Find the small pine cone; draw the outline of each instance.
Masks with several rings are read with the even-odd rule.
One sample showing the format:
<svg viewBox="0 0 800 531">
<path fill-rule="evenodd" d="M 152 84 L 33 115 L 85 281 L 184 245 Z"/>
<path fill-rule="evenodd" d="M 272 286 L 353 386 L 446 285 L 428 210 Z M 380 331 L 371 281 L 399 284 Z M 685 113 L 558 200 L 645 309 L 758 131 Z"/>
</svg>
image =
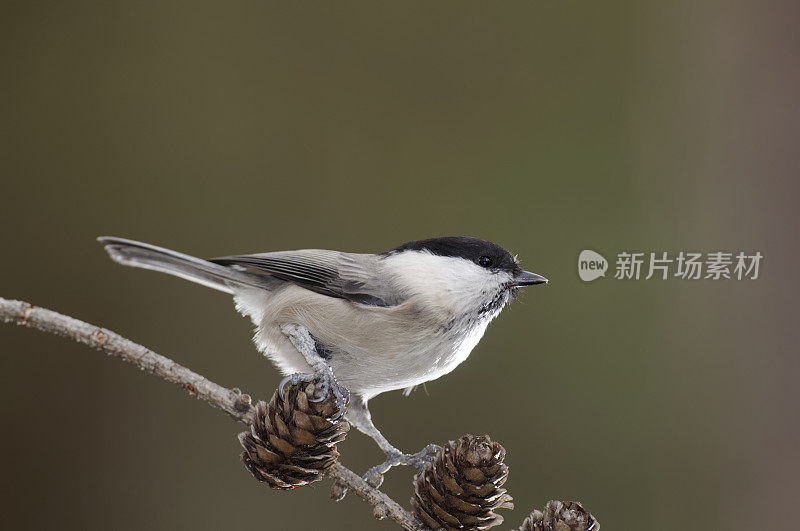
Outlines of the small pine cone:
<svg viewBox="0 0 800 531">
<path fill-rule="evenodd" d="M 499 509 L 513 509 L 512 499 L 502 487 L 508 477 L 509 469 L 503 462 L 506 450 L 498 443 L 494 442 L 487 436 L 464 435 L 456 442 L 451 441 L 436 454 L 433 461 L 427 464 L 414 478 L 414 496 L 410 501 L 418 517 L 430 528 L 484 530 L 502 523 L 504 518 L 493 511 Z"/>
<path fill-rule="evenodd" d="M 597 531 L 601 528 L 599 522 L 576 501 L 569 501 L 565 502 L 552 500 L 547 503 L 544 512 L 535 510 L 525 519 L 518 531 Z"/>
<path fill-rule="evenodd" d="M 350 426 L 343 418 L 345 410 L 340 409 L 332 392 L 322 402 L 310 402 L 315 396 L 316 388 L 314 383 L 287 385 L 283 400 L 278 389 L 268 404 L 261 400 L 255 407 L 254 421 L 250 432 L 239 433 L 239 440 L 245 451 L 240 455 L 246 467 L 257 480 L 267 482 L 273 489 L 290 489 L 320 480 L 324 474 L 334 463 L 339 455 L 336 444 L 343 440 Z"/>
</svg>

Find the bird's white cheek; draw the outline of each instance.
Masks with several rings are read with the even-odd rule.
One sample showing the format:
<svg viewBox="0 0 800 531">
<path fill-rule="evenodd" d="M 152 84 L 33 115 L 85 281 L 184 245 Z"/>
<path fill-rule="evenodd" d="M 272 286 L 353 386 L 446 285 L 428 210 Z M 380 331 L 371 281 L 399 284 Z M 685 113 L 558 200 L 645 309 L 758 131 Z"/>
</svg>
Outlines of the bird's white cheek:
<svg viewBox="0 0 800 531">
<path fill-rule="evenodd" d="M 454 317 L 461 315 L 467 316 L 475 313 L 496 298 L 503 289 L 503 285 L 511 279 L 506 273 L 487 270 L 468 260 L 462 258 L 438 256 L 421 252 L 407 252 L 390 258 L 385 262 L 386 274 L 392 278 L 399 291 L 410 294 L 430 307 Z"/>
<path fill-rule="evenodd" d="M 457 300 L 459 304 L 464 311 L 479 309 L 483 308 L 495 302 L 501 297 L 505 303 L 505 286 L 508 281 L 508 275 L 504 273 L 487 273 L 489 274 L 477 275 L 469 281 L 460 285 L 458 289 L 454 289 L 452 294 L 453 300 Z"/>
</svg>

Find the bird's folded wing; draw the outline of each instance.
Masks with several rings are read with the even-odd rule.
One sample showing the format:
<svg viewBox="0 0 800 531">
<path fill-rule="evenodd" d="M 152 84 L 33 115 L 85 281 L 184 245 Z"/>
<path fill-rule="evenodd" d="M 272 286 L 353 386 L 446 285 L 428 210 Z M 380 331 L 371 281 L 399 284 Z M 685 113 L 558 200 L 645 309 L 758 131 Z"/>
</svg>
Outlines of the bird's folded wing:
<svg viewBox="0 0 800 531">
<path fill-rule="evenodd" d="M 381 279 L 379 272 L 379 256 L 314 249 L 310 250 L 284 251 L 258 254 L 230 256 L 209 260 L 217 264 L 241 267 L 253 272 L 264 274 L 292 283 L 321 294 L 344 299 L 357 303 L 384 307 L 398 305 L 404 299 L 397 290 Z"/>
</svg>

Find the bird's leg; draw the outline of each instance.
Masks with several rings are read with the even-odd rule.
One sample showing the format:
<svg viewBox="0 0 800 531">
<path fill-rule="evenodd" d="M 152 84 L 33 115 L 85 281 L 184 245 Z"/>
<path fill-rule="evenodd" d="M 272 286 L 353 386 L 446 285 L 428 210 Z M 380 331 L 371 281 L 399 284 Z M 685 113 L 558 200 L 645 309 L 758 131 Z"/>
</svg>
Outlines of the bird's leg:
<svg viewBox="0 0 800 531">
<path fill-rule="evenodd" d="M 383 482 L 383 474 L 393 467 L 400 465 L 412 465 L 419 469 L 434 458 L 430 454 L 437 451 L 441 448 L 434 444 L 429 444 L 420 452 L 413 454 L 405 454 L 391 444 L 373 424 L 370 413 L 367 407 L 367 402 L 360 396 L 354 395 L 346 415 L 347 420 L 363 433 L 371 437 L 385 453 L 387 458 L 385 462 L 369 469 L 363 478 L 370 484 L 377 488 Z"/>
<path fill-rule="evenodd" d="M 342 412 L 348 405 L 350 397 L 349 391 L 338 383 L 332 369 L 325 359 L 317 351 L 316 342 L 305 327 L 294 324 L 285 324 L 281 327 L 282 331 L 303 356 L 312 369 L 313 374 L 293 374 L 284 378 L 279 385 L 279 391 L 283 397 L 283 389 L 286 382 L 290 381 L 294 384 L 316 380 L 320 386 L 318 397 L 311 401 L 323 401 L 332 391 Z"/>
</svg>

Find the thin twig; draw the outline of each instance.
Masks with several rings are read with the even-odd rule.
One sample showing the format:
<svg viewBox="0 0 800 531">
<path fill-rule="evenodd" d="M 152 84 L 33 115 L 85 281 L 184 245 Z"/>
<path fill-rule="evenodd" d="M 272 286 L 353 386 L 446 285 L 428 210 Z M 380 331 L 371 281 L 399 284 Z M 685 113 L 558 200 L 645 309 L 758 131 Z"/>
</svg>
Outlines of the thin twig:
<svg viewBox="0 0 800 531">
<path fill-rule="evenodd" d="M 111 356 L 133 364 L 144 370 L 161 377 L 181 387 L 189 393 L 224 411 L 236 419 L 249 425 L 253 422 L 249 398 L 236 390 L 226 388 L 215 383 L 166 357 L 162 356 L 113 332 L 53 311 L 34 306 L 26 302 L 0 298 L 0 320 L 59 335 L 100 350 Z M 376 513 L 383 513 L 407 530 L 418 530 L 425 529 L 419 520 L 383 492 L 370 486 L 359 475 L 336 462 L 327 475 L 378 509 Z"/>
</svg>

